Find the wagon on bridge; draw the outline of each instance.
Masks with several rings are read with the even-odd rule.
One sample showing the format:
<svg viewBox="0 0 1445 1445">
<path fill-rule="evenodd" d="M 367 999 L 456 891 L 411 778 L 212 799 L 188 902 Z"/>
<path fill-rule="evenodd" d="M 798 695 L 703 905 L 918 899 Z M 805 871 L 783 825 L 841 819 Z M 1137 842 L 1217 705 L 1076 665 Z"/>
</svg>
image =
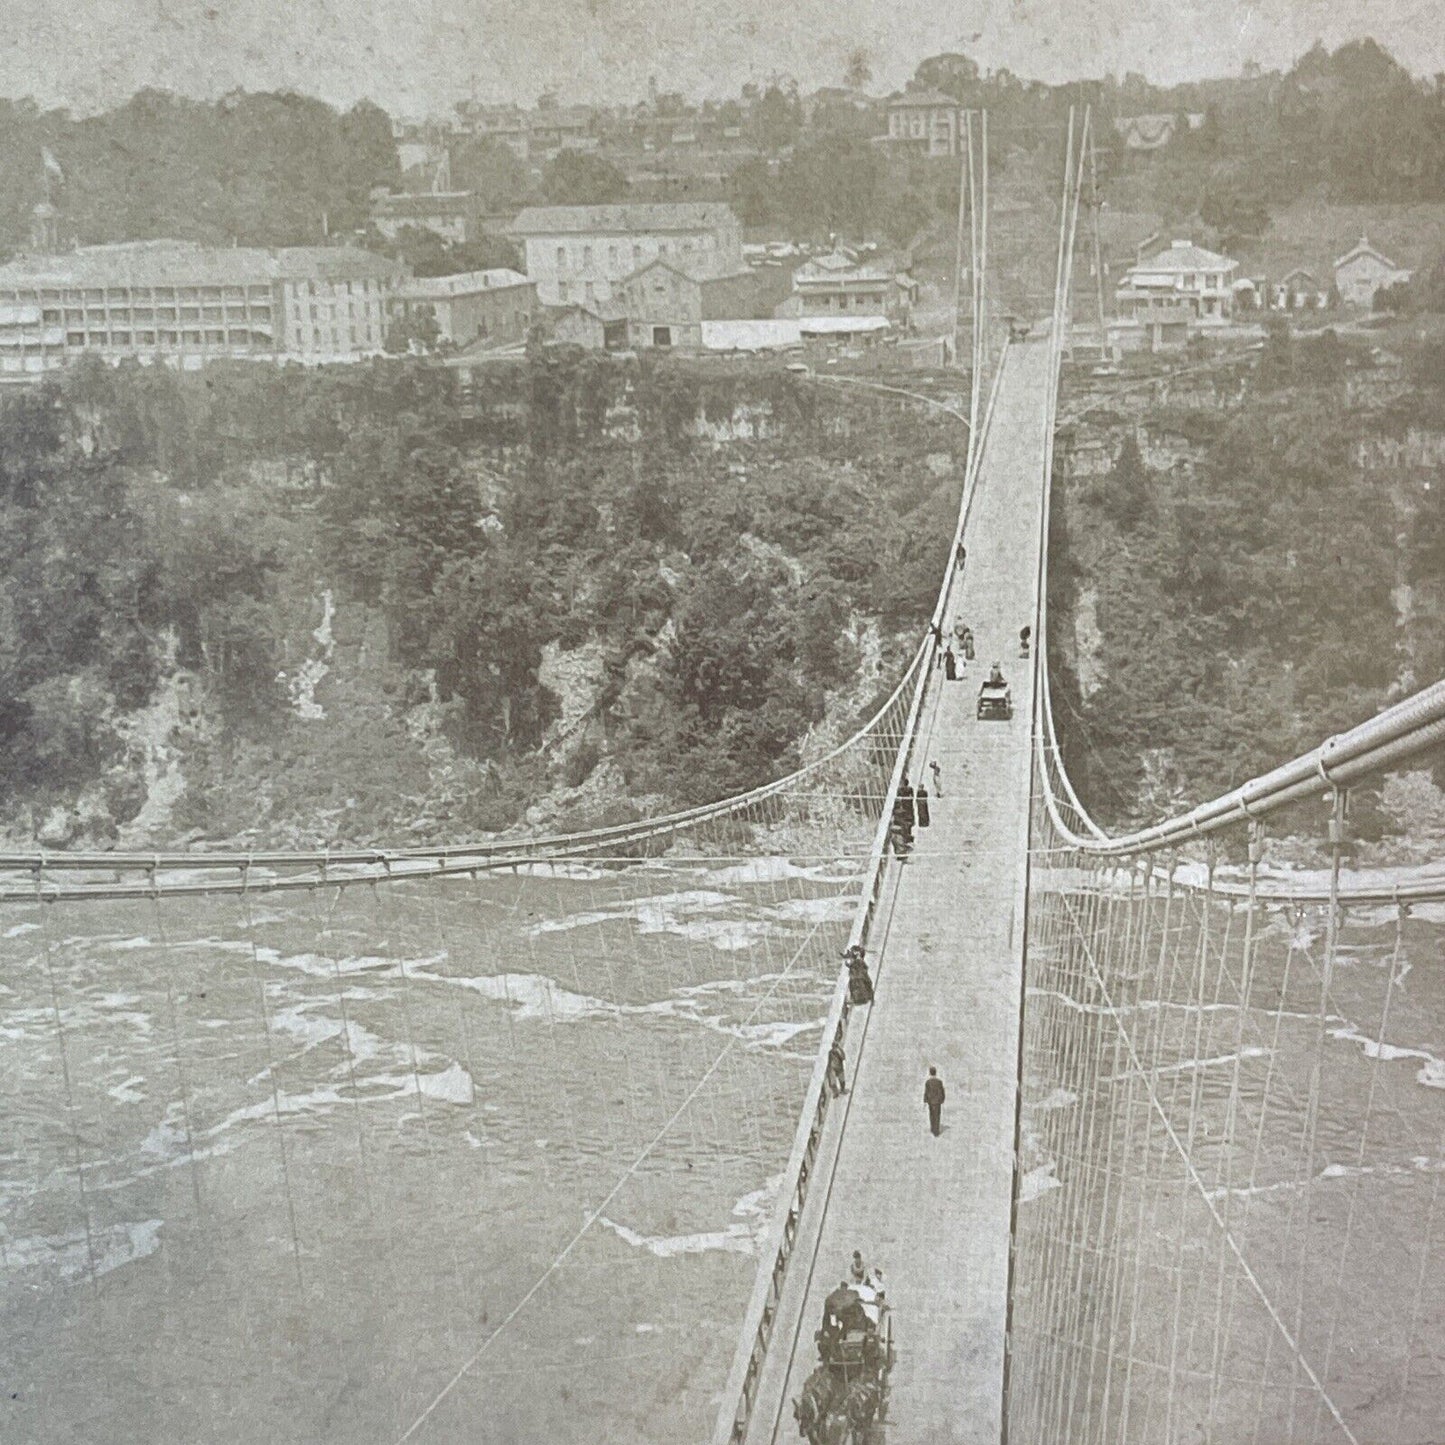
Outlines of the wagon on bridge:
<svg viewBox="0 0 1445 1445">
<path fill-rule="evenodd" d="M 814 1335 L 820 1358 L 793 1406 L 800 1433 L 810 1445 L 866 1445 L 875 1424 L 882 1421 L 886 1413 L 889 1375 L 895 1359 L 891 1313 L 879 1288 L 843 1285 L 831 1293 L 825 1303 L 823 1325 Z"/>
<path fill-rule="evenodd" d="M 1007 683 L 995 673 L 981 684 L 977 707 L 977 716 L 979 720 L 1009 720 L 1012 716 L 1012 706 L 1011 691 Z"/>
</svg>

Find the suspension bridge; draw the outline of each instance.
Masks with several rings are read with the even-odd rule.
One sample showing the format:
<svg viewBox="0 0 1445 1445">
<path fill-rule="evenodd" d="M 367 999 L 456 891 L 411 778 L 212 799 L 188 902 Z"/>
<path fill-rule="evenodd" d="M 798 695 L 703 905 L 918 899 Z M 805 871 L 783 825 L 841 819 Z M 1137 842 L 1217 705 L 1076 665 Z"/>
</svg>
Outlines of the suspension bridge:
<svg viewBox="0 0 1445 1445">
<path fill-rule="evenodd" d="M 898 1353 L 872 1442 L 1421 1442 L 1439 1438 L 1445 1317 L 1437 1208 L 1445 1161 L 1440 945 L 1445 872 L 1428 866 L 1379 877 L 1346 869 L 1349 789 L 1402 766 L 1445 738 L 1445 683 L 1182 815 L 1116 838 L 1092 819 L 1064 769 L 1049 694 L 1047 572 L 1053 426 L 1087 121 L 1069 138 L 1053 319 L 989 355 L 977 288 L 970 454 L 953 538 L 968 555 L 942 579 L 932 623 L 970 622 L 978 659 L 949 681 L 931 635 L 860 726 L 826 719 L 797 773 L 733 799 L 619 827 L 428 848 L 0 855 L 0 1090 L 0 1437 L 22 1441 L 773 1441 L 797 1437 L 791 1406 L 817 1360 L 814 1329 L 855 1248 L 884 1270 Z M 1319 874 L 1279 877 L 1265 865 L 1265 837 L 1278 817 L 1318 829 L 1330 862 Z M 934 783 L 931 821 L 905 860 L 888 846 L 889 812 L 905 781 Z M 977 684 L 996 657 L 1013 685 L 1012 719 L 978 719 Z M 852 944 L 865 949 L 876 996 L 854 1007 L 838 958 Z M 921 1089 L 931 1065 L 948 1087 L 941 1134 L 930 1134 Z M 828 1088 L 827 1057 L 841 1044 L 849 1089 Z"/>
</svg>

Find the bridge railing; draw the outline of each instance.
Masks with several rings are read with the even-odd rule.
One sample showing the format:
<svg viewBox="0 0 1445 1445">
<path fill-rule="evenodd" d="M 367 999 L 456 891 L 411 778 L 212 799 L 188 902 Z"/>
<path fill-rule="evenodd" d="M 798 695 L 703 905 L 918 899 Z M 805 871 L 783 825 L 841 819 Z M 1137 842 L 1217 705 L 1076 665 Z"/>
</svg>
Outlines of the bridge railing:
<svg viewBox="0 0 1445 1445">
<path fill-rule="evenodd" d="M 835 1042 L 842 1042 L 851 1012 L 848 971 L 840 968 L 779 1196 L 762 1254 L 765 1267 L 759 1269 L 713 1436 L 714 1445 L 737 1445 L 746 1437 L 825 1127 L 831 1096 L 826 1084 L 828 1056 Z M 930 625 L 942 628 L 956 576 L 954 558 L 965 531 L 976 488 L 979 464 L 992 419 L 1008 349 L 1005 339 L 978 434 L 972 433 L 959 515 Z M 886 800 L 874 836 L 848 946 L 867 946 L 887 877 L 890 808 Z M 886 798 L 895 798 L 908 766 L 932 671 L 933 649 L 925 642 L 926 665 L 920 671 Z"/>
</svg>

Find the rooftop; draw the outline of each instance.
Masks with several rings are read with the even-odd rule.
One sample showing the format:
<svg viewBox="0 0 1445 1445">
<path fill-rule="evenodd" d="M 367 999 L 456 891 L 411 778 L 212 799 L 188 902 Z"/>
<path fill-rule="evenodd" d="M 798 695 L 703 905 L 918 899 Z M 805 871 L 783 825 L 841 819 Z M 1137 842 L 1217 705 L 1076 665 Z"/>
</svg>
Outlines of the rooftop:
<svg viewBox="0 0 1445 1445">
<path fill-rule="evenodd" d="M 873 333 L 888 330 L 891 324 L 885 316 L 806 316 L 797 319 L 802 335 L 828 335 Z"/>
<path fill-rule="evenodd" d="M 848 283 L 886 283 L 895 280 L 895 273 L 869 267 L 839 253 L 834 253 L 810 260 L 795 270 L 793 279 L 800 286 Z"/>
<path fill-rule="evenodd" d="M 672 203 L 632 203 L 586 206 L 554 206 L 528 207 L 517 216 L 510 229 L 516 235 L 590 234 L 704 230 L 737 223 L 731 208 L 724 203 L 676 202 Z"/>
<path fill-rule="evenodd" d="M 1238 263 L 1222 255 L 1197 246 L 1188 240 L 1174 240 L 1169 248 L 1139 261 L 1133 269 L 1140 272 L 1159 273 L 1173 273 L 1208 271 L 1229 271 L 1237 268 Z"/>
<path fill-rule="evenodd" d="M 1336 269 L 1355 259 L 1366 256 L 1373 257 L 1391 269 L 1398 269 L 1395 262 L 1371 245 L 1366 235 L 1361 237 L 1358 243 L 1333 263 Z"/>
<path fill-rule="evenodd" d="M 493 268 L 484 270 L 433 277 L 409 278 L 400 294 L 407 300 L 427 300 L 442 299 L 532 284 L 527 276 L 508 268 Z"/>
<path fill-rule="evenodd" d="M 64 254 L 21 255 L 0 267 L 0 287 L 211 286 L 261 285 L 284 279 L 348 280 L 397 278 L 403 269 L 396 262 L 356 247 L 234 248 L 205 247 L 180 240 L 153 240 L 83 247 Z"/>
<path fill-rule="evenodd" d="M 889 97 L 888 104 L 890 108 L 904 107 L 908 106 L 933 108 L 944 107 L 958 108 L 961 104 L 957 99 L 934 89 L 919 89 L 899 92 Z"/>
<path fill-rule="evenodd" d="M 690 264 L 678 257 L 658 257 L 632 270 L 616 284 L 624 285 L 650 272 L 660 268 L 670 271 L 686 280 L 700 284 L 707 284 L 719 281 L 734 281 L 740 278 L 757 276 L 757 272 L 752 267 L 744 266 L 735 271 L 724 273 L 716 272 L 707 258 L 695 258 Z"/>
</svg>

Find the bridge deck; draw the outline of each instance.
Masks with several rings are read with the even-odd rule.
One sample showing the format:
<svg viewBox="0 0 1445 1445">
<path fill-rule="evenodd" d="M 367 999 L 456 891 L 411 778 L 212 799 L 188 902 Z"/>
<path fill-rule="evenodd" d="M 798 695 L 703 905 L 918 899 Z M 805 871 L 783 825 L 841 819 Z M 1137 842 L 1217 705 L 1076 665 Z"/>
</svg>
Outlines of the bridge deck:
<svg viewBox="0 0 1445 1445">
<path fill-rule="evenodd" d="M 943 791 L 909 861 L 895 868 L 869 954 L 878 985 L 872 1009 L 854 1011 L 848 1042 L 848 1095 L 831 1110 L 748 1436 L 750 1444 L 797 1439 L 791 1404 L 817 1360 L 814 1338 L 827 1292 L 844 1277 L 854 1248 L 884 1271 L 898 1348 L 885 1434 L 890 1445 L 980 1445 L 1000 1439 L 1022 960 L 1032 675 L 1018 654 L 1017 630 L 1034 617 L 1045 444 L 1043 423 L 1049 367 L 1046 341 L 1014 347 L 1006 359 L 968 531 L 966 573 L 955 581 L 948 617 L 963 615 L 976 633 L 977 659 L 954 684 L 933 673 L 912 770 L 933 791 L 926 764 L 939 761 Z M 996 658 L 1014 688 L 1011 723 L 975 720 L 978 684 Z M 948 1091 L 941 1137 L 931 1137 L 921 1093 L 929 1065 L 936 1065 Z"/>
</svg>

